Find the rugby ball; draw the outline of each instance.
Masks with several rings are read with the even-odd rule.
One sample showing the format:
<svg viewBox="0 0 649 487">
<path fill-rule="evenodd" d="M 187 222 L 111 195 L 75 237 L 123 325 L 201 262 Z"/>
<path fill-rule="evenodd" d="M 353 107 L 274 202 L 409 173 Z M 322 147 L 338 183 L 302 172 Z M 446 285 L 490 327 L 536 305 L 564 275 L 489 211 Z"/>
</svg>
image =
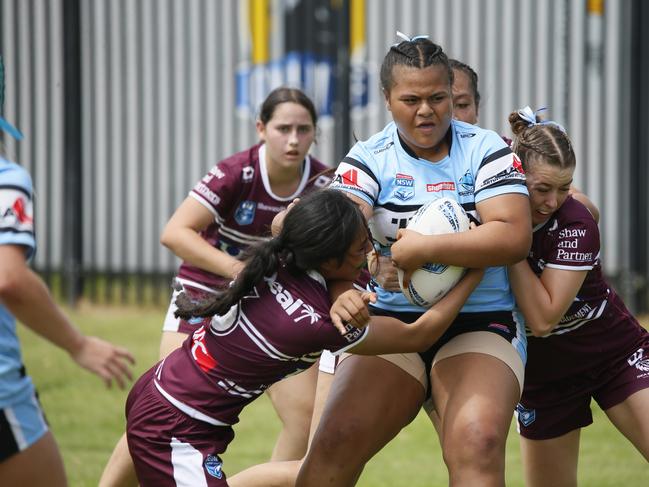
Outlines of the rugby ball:
<svg viewBox="0 0 649 487">
<path fill-rule="evenodd" d="M 433 263 L 428 263 L 413 273 L 408 287 L 404 289 L 403 280 L 403 271 L 398 268 L 398 279 L 402 292 L 411 304 L 423 307 L 430 307 L 442 298 L 448 291 L 454 287 L 464 274 L 466 268 Z M 449 198 L 439 198 L 425 204 L 417 211 L 408 224 L 406 228 L 425 235 L 433 235 L 462 232 L 469 230 L 469 219 L 464 210 L 457 201 Z"/>
</svg>

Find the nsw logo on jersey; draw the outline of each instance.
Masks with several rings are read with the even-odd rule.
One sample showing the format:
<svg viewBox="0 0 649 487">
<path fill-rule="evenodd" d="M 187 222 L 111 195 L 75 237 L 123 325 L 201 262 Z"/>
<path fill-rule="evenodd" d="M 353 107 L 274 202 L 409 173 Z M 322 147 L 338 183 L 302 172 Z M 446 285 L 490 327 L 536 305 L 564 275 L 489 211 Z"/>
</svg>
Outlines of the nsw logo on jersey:
<svg viewBox="0 0 649 487">
<path fill-rule="evenodd" d="M 522 425 L 527 427 L 534 422 L 536 418 L 535 419 L 536 414 L 535 409 L 527 409 L 519 403 L 516 407 L 515 411 L 519 421 Z"/>
<path fill-rule="evenodd" d="M 240 203 L 236 211 L 234 216 L 235 220 L 238 224 L 242 226 L 251 224 L 254 220 L 255 212 L 257 204 L 253 201 L 247 200 Z"/>
<path fill-rule="evenodd" d="M 413 177 L 409 175 L 401 173 L 396 173 L 394 181 L 394 185 L 396 188 L 394 192 L 394 196 L 400 200 L 405 201 L 411 199 L 415 194 L 415 190 L 414 185 L 415 181 Z"/>
<path fill-rule="evenodd" d="M 222 461 L 218 455 L 214 454 L 215 455 L 208 455 L 204 463 L 205 468 L 209 475 L 216 478 L 220 479 L 223 477 L 222 466 Z"/>
</svg>

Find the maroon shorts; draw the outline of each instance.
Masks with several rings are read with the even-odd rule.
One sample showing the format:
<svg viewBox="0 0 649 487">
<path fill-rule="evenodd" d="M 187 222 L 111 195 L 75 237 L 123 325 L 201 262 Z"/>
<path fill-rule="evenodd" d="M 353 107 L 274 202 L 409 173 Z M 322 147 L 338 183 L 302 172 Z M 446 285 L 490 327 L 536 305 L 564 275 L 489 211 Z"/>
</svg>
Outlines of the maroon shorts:
<svg viewBox="0 0 649 487">
<path fill-rule="evenodd" d="M 223 453 L 234 436 L 232 427 L 216 426 L 191 418 L 170 404 L 160 393 L 154 385 L 153 377 L 154 367 L 145 373 L 134 385 L 127 399 L 126 406 L 128 446 L 141 487 L 175 487 L 179 485 L 198 485 L 212 487 L 224 487 L 228 485 L 219 454 Z"/>
<path fill-rule="evenodd" d="M 576 429 L 587 426 L 592 423 L 590 403 L 592 397 L 604 411 L 619 404 L 638 391 L 649 387 L 649 334 L 632 317 L 621 320 L 611 320 L 596 333 L 597 329 L 587 330 L 590 324 L 577 331 L 546 338 L 533 338 L 528 341 L 528 366 L 523 395 L 516 409 L 519 431 L 522 437 L 537 440 L 556 438 Z"/>
</svg>

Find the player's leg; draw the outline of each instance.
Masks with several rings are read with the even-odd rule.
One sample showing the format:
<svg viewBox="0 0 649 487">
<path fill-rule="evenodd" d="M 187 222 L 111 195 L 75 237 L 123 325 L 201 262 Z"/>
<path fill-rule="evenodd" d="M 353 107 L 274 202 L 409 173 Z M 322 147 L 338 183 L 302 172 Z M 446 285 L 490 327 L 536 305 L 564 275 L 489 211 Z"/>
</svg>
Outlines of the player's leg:
<svg viewBox="0 0 649 487">
<path fill-rule="evenodd" d="M 449 471 L 449 481 L 452 486 L 463 485 L 504 486 L 505 450 L 506 440 L 515 407 L 520 395 L 523 367 L 522 361 L 510 343 L 494 333 L 478 332 L 458 336 L 441 348 L 436 357 L 431 372 L 432 397 L 440 419 L 439 429 L 444 460 Z M 486 352 L 474 353 L 473 343 L 477 344 Z"/>
<path fill-rule="evenodd" d="M 520 447 L 524 469 L 525 483 L 526 487 L 544 487 L 548 486 L 559 487 L 577 487 L 577 472 L 580 436 L 581 429 L 576 429 L 559 437 L 546 440 L 532 440 L 520 436 Z"/>
<path fill-rule="evenodd" d="M 635 392 L 623 402 L 604 411 L 611 421 L 622 434 L 634 445 L 647 461 L 649 461 L 649 388 Z"/>
<path fill-rule="evenodd" d="M 352 355 L 340 363 L 337 369 L 321 419 L 296 482 L 296 486 L 318 487 L 322 485 L 342 487 L 354 485 L 366 462 L 396 435 L 400 430 L 414 419 L 424 399 L 425 389 L 421 382 L 399 366 L 383 358 Z M 425 380 L 423 364 L 416 354 L 412 354 L 418 361 Z"/>
<path fill-rule="evenodd" d="M 22 401 L 0 410 L 0 484 L 10 486 L 58 487 L 67 485 L 63 462 L 55 440 L 48 428 L 41 408 L 35 393 Z"/>
<path fill-rule="evenodd" d="M 228 479 L 230 487 L 293 487 L 303 460 L 296 461 L 270 462 L 253 466 L 238 473 Z M 315 399 L 313 405 L 313 414 L 310 422 L 309 445 L 319 423 L 330 388 L 333 381 L 337 358 L 325 351 L 320 360 L 320 367 L 318 372 Z"/>
<path fill-rule="evenodd" d="M 317 362 L 305 372 L 289 377 L 272 385 L 267 392 L 282 424 L 282 429 L 278 437 L 270 461 L 281 461 L 300 460 L 306 453 L 308 443 L 309 433 L 318 376 L 318 367 Z"/>
<path fill-rule="evenodd" d="M 100 487 L 136 487 L 138 484 L 134 466 L 128 448 L 125 432 L 117 443 L 104 469 L 98 485 Z"/>
<path fill-rule="evenodd" d="M 48 487 L 62 487 L 67 485 L 62 458 L 53 435 L 48 431 L 37 441 L 26 449 L 12 455 L 0 463 L 0 479 L 2 479 L 2 485 L 13 486 Z"/>
<path fill-rule="evenodd" d="M 102 473 L 99 483 L 99 487 L 136 487 L 138 486 L 134 465 L 129 452 L 126 437 L 124 433 L 117 443 Z M 163 329 L 159 349 L 159 359 L 164 358 L 175 349 L 179 348 L 187 337 L 187 333 L 179 331 L 182 322 L 172 314 L 176 308 L 174 302 L 179 291 L 175 291 L 173 295 L 163 325 Z"/>
</svg>

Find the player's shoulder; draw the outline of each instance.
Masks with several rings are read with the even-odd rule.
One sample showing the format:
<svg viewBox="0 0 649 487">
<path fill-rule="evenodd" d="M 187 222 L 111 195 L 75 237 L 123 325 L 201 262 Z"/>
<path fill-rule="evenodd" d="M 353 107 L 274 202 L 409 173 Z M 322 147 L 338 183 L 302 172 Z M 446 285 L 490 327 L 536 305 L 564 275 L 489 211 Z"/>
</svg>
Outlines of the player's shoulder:
<svg viewBox="0 0 649 487">
<path fill-rule="evenodd" d="M 262 144 L 260 143 L 252 146 L 244 150 L 235 153 L 218 162 L 216 166 L 224 170 L 237 171 L 241 171 L 244 167 L 255 166 L 258 164 L 259 158 L 259 149 Z"/>
<path fill-rule="evenodd" d="M 570 195 L 554 215 L 557 220 L 560 227 L 565 227 L 577 225 L 588 227 L 597 228 L 597 223 L 587 207 Z"/>
<path fill-rule="evenodd" d="M 495 151 L 505 149 L 511 152 L 508 145 L 499 134 L 492 130 L 483 128 L 476 125 L 469 124 L 458 120 L 452 120 L 452 130 L 454 135 L 453 142 L 458 144 L 466 150 L 474 150 L 479 149 L 486 153 Z"/>
<path fill-rule="evenodd" d="M 352 149 L 362 150 L 371 155 L 375 156 L 379 156 L 395 146 L 395 140 L 396 126 L 394 122 L 390 122 L 380 131 L 374 134 L 367 139 L 358 141 L 355 143 Z"/>
<path fill-rule="evenodd" d="M 32 188 L 32 180 L 27 170 L 16 163 L 0 157 L 0 189 L 5 188 L 21 190 L 31 196 Z"/>
</svg>

